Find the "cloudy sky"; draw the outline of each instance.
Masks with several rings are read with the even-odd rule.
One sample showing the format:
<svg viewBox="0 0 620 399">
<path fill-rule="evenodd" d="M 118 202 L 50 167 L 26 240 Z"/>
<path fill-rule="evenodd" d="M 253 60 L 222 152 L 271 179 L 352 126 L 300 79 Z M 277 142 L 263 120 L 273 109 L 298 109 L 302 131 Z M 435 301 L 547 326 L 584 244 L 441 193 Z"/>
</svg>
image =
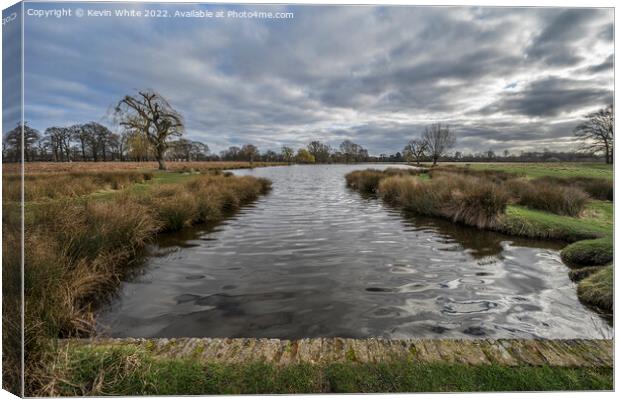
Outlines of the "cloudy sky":
<svg viewBox="0 0 620 399">
<path fill-rule="evenodd" d="M 255 143 L 261 150 L 278 149 L 283 145 L 301 146 L 316 138 L 333 146 L 348 138 L 368 148 L 371 154 L 399 152 L 408 139 L 418 136 L 425 125 L 438 121 L 450 124 L 457 133 L 457 151 L 573 149 L 572 130 L 582 115 L 613 101 L 613 11 L 608 9 L 299 6 L 292 7 L 248 5 L 234 10 L 284 11 L 295 13 L 292 19 L 123 18 L 119 17 L 47 18 L 25 17 L 26 121 L 38 130 L 92 120 L 105 122 L 108 111 L 123 95 L 145 87 L 157 90 L 185 117 L 188 137 L 206 142 L 216 152 L 234 144 Z M 83 9 L 153 8 L 143 3 L 83 4 Z M 222 5 L 204 6 L 172 4 L 163 7 L 169 11 L 224 10 Z M 26 8 L 56 8 L 60 5 L 30 4 Z M 74 3 L 64 6 L 75 9 Z"/>
</svg>

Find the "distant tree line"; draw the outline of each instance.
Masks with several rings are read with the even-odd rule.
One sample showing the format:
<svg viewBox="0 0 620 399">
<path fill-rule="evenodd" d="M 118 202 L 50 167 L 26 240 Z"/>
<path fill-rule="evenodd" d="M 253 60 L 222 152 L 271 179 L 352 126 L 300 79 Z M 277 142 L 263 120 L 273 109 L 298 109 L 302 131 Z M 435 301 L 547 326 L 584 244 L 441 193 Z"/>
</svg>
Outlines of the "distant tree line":
<svg viewBox="0 0 620 399">
<path fill-rule="evenodd" d="M 256 146 L 249 144 L 243 145 L 242 147 L 232 146 L 225 150 L 220 152 L 219 159 L 223 161 L 247 161 L 251 162 L 255 161 L 299 163 L 349 163 L 366 162 L 370 161 L 373 157 L 369 156 L 368 151 L 360 145 L 348 140 L 344 140 L 336 150 L 329 145 L 318 141 L 312 141 L 304 148 L 300 148 L 296 150 L 291 147 L 283 146 L 279 152 L 271 150 L 261 153 Z"/>
<path fill-rule="evenodd" d="M 184 124 L 182 117 L 161 95 L 151 90 L 144 90 L 124 97 L 117 103 L 113 114 L 119 133 L 112 132 L 108 127 L 96 122 L 64 126 L 49 127 L 42 133 L 26 124 L 20 124 L 5 134 L 2 144 L 2 153 L 4 162 L 19 162 L 22 150 L 22 129 L 24 161 L 41 161 L 68 162 L 75 161 L 158 161 L 160 169 L 166 169 L 166 160 L 183 161 L 246 161 L 252 163 L 256 161 L 296 163 L 408 162 L 413 163 L 446 161 L 463 162 L 492 161 L 496 162 L 585 161 L 605 160 L 609 164 L 613 159 L 613 105 L 587 115 L 584 121 L 576 127 L 575 134 L 582 146 L 578 152 L 556 152 L 545 149 L 539 152 L 522 152 L 514 154 L 507 150 L 498 154 L 493 150 L 472 153 L 450 152 L 456 142 L 456 135 L 450 127 L 440 122 L 427 126 L 419 136 L 408 141 L 401 152 L 371 156 L 363 146 L 347 139 L 336 148 L 316 140 L 310 142 L 306 147 L 295 149 L 284 145 L 279 151 L 269 150 L 262 153 L 254 144 L 232 146 L 218 154 L 211 154 L 208 144 L 183 138 Z"/>
<path fill-rule="evenodd" d="M 76 161 L 145 161 L 156 160 L 154 149 L 145 139 L 143 135 L 137 132 L 127 131 L 118 134 L 112 132 L 106 127 L 96 122 L 90 122 L 66 127 L 49 127 L 42 134 L 37 130 L 25 124 L 23 128 L 24 132 L 24 158 L 26 162 L 37 161 L 67 162 Z M 203 143 L 182 138 L 169 142 L 165 158 L 170 160 L 191 161 L 201 161 L 209 159 L 209 146 Z M 3 141 L 2 151 L 4 162 L 18 162 L 21 154 L 21 139 L 22 126 L 18 125 L 6 134 Z"/>
</svg>

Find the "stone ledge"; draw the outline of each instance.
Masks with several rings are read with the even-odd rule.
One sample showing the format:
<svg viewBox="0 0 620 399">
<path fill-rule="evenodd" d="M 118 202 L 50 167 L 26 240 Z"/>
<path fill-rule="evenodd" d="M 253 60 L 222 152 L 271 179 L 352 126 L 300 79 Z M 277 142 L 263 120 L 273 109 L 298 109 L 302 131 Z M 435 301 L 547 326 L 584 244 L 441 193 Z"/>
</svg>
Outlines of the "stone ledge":
<svg viewBox="0 0 620 399">
<path fill-rule="evenodd" d="M 585 367 L 613 367 L 613 340 L 589 340 L 581 339 L 559 340 L 533 339 L 462 340 L 458 339 L 415 339 L 395 340 L 371 338 L 367 339 L 317 338 L 294 340 L 239 338 L 156 338 L 152 339 L 134 338 L 63 339 L 60 345 L 79 346 L 119 346 L 130 344 L 147 349 L 157 356 L 173 358 L 193 358 L 206 362 L 218 362 L 230 364 L 258 361 L 282 365 L 298 363 L 367 362 L 385 362 L 399 360 L 408 360 L 418 362 L 436 362 L 475 365 L 534 366 Z"/>
</svg>

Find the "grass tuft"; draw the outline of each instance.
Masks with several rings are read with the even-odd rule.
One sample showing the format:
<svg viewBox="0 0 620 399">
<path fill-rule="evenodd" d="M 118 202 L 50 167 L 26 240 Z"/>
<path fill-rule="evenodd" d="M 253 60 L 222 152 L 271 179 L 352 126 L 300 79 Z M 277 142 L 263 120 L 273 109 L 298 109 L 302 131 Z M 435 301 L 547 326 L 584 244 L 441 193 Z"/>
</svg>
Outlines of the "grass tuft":
<svg viewBox="0 0 620 399">
<path fill-rule="evenodd" d="M 506 187 L 516 198 L 516 203 L 532 208 L 561 215 L 576 216 L 580 215 L 587 203 L 589 196 L 579 188 L 553 184 L 536 183 L 523 180 L 514 180 L 506 182 Z"/>
<path fill-rule="evenodd" d="M 580 300 L 587 304 L 598 308 L 610 314 L 613 314 L 613 266 L 610 265 L 603 268 L 597 272 L 582 280 L 578 285 L 577 293 Z"/>
<path fill-rule="evenodd" d="M 26 201 L 46 201 L 64 198 L 81 196 L 104 190 L 118 190 L 129 187 L 133 184 L 147 181 L 152 179 L 154 173 L 142 171 L 133 171 L 109 171 L 58 173 L 48 173 L 26 174 L 24 178 L 24 195 Z M 21 174 L 4 174 L 2 179 L 5 180 L 3 195 L 3 201 L 20 201 L 21 197 L 19 181 Z"/>
</svg>

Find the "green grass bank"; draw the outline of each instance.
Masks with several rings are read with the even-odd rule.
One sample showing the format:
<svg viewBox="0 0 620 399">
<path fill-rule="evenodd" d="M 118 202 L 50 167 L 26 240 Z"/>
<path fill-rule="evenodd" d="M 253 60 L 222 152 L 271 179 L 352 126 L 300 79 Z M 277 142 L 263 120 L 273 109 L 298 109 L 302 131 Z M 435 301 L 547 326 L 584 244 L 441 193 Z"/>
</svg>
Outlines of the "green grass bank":
<svg viewBox="0 0 620 399">
<path fill-rule="evenodd" d="M 613 367 L 569 367 L 520 365 L 510 366 L 496 364 L 472 365 L 440 361 L 422 362 L 407 359 L 362 363 L 352 360 L 325 363 L 299 362 L 282 366 L 265 361 L 251 360 L 236 364 L 228 364 L 215 361 L 201 361 L 198 353 L 176 358 L 156 356 L 148 347 L 131 345 L 97 346 L 70 345 L 58 349 L 52 370 L 39 394 L 46 396 L 164 395 L 336 393 L 423 392 L 531 391 L 564 390 L 613 390 Z"/>
</svg>

